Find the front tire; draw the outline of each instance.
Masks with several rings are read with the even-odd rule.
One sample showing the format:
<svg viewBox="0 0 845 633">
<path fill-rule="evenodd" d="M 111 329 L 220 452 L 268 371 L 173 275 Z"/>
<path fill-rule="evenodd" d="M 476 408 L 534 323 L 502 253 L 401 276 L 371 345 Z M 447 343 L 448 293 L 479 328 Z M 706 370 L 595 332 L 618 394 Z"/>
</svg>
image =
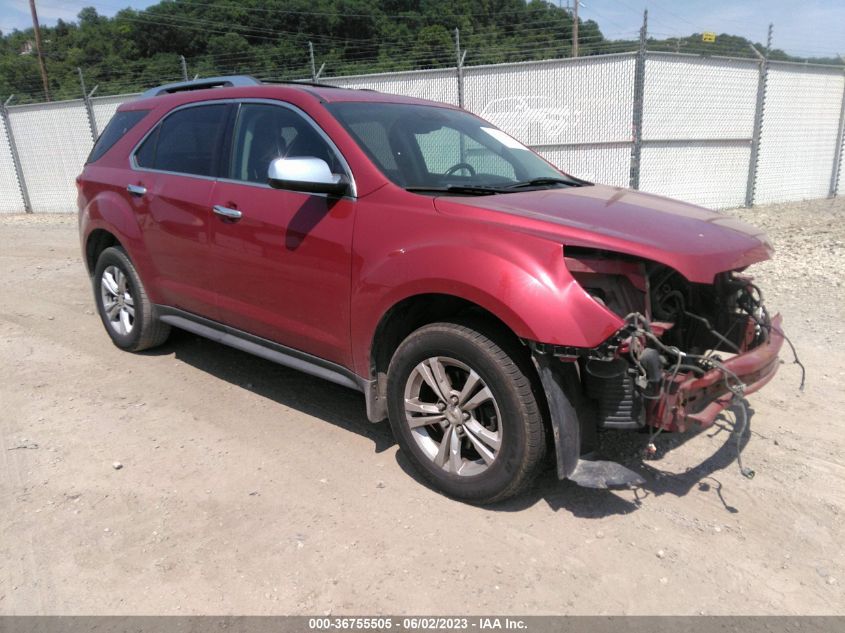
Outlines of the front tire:
<svg viewBox="0 0 845 633">
<path fill-rule="evenodd" d="M 542 415 L 534 393 L 528 367 L 518 361 L 519 345 L 502 334 L 477 325 L 444 322 L 424 326 L 407 337 L 396 350 L 388 371 L 387 395 L 390 423 L 399 445 L 418 471 L 433 487 L 454 498 L 478 504 L 497 502 L 522 492 L 534 479 L 545 453 L 545 431 Z"/>
<path fill-rule="evenodd" d="M 170 332 L 170 326 L 161 322 L 157 317 L 154 305 L 150 302 L 136 269 L 123 249 L 119 247 L 111 247 L 104 250 L 98 258 L 93 277 L 93 287 L 99 315 L 107 332 L 116 346 L 124 350 L 136 352 L 158 346 L 165 342 Z"/>
</svg>

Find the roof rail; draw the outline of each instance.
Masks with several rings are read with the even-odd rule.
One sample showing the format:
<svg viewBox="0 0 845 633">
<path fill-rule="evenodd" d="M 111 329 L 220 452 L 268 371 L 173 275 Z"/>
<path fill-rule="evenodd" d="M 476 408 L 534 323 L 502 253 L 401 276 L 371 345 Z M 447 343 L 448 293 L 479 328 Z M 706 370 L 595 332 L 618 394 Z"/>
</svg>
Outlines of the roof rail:
<svg viewBox="0 0 845 633">
<path fill-rule="evenodd" d="M 299 85 L 311 87 L 326 88 L 336 88 L 340 89 L 343 87 L 330 84 L 307 80 L 298 80 L 270 79 L 266 79 L 261 82 L 265 84 L 286 85 Z"/>
<path fill-rule="evenodd" d="M 141 98 L 146 98 L 179 92 L 211 88 L 260 85 L 262 82 L 255 78 L 247 75 L 235 75 L 231 76 L 223 76 L 198 79 L 190 81 L 178 82 L 162 85 L 148 90 L 141 94 Z"/>
</svg>

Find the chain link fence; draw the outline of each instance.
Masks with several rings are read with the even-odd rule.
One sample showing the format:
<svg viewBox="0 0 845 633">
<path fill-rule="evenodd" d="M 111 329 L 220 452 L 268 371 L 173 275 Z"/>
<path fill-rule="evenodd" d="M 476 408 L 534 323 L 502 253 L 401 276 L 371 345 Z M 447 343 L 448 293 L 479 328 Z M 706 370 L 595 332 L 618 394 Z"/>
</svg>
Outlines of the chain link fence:
<svg viewBox="0 0 845 633">
<path fill-rule="evenodd" d="M 461 105 L 507 131 L 568 173 L 593 181 L 665 195 L 712 208 L 728 208 L 748 204 L 835 196 L 842 176 L 845 75 L 841 67 L 643 51 L 568 59 L 327 78 L 324 83 L 351 88 L 364 88 Z M 102 131 L 120 103 L 138 96 L 133 94 L 30 105 L 4 107 L 0 123 L 0 212 L 74 212 L 76 193 L 74 182 L 93 143 L 93 130 Z"/>
<path fill-rule="evenodd" d="M 836 168 L 837 146 L 841 146 L 840 128 L 845 79 L 842 69 L 778 62 L 769 64 L 766 88 L 755 199 L 757 203 L 825 197 L 834 193 L 831 189 Z"/>
<path fill-rule="evenodd" d="M 537 151 L 551 162 L 568 172 L 586 179 L 621 186 L 627 186 L 631 151 L 631 115 L 633 107 L 634 53 L 583 58 L 472 67 L 464 70 L 465 108 L 483 117 Z"/>
</svg>

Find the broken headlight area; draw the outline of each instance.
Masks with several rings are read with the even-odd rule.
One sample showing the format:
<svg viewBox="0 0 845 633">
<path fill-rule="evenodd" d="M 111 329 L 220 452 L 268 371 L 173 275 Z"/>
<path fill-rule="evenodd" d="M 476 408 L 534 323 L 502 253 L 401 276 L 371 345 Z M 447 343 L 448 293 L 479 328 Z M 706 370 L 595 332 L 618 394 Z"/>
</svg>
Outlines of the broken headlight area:
<svg viewBox="0 0 845 633">
<path fill-rule="evenodd" d="M 660 431 L 684 431 L 693 424 L 708 427 L 722 410 L 738 402 L 744 406 L 743 396 L 759 389 L 773 377 L 779 365 L 778 355 L 784 340 L 780 315 L 770 316 L 764 304 L 762 294 L 751 278 L 736 270 L 719 274 L 712 284 L 692 284 L 677 272 L 663 265 L 608 253 L 571 248 L 566 251 L 566 265 L 577 282 L 594 299 L 622 318 L 625 324 L 603 344 L 594 349 L 554 348 L 555 355 L 578 363 L 585 402 L 599 428 L 634 429 L 648 426 Z"/>
</svg>

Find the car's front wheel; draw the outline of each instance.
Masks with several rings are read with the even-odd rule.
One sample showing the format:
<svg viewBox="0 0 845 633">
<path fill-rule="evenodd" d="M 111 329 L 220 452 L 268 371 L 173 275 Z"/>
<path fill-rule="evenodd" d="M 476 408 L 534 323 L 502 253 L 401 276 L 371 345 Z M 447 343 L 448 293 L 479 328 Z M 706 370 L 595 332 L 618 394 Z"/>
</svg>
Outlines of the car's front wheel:
<svg viewBox="0 0 845 633">
<path fill-rule="evenodd" d="M 93 277 L 94 292 L 99 314 L 107 332 L 116 346 L 127 351 L 139 351 L 160 345 L 169 337 L 170 326 L 159 320 L 133 264 L 123 249 L 119 247 L 111 247 L 104 250 L 98 258 Z"/>
<path fill-rule="evenodd" d="M 534 477 L 545 452 L 545 431 L 542 417 L 525 364 L 517 361 L 518 347 L 505 337 L 475 325 L 443 322 L 425 326 L 415 331 L 402 342 L 393 356 L 388 373 L 388 402 L 390 423 L 401 448 L 424 478 L 436 488 L 450 496 L 474 503 L 489 503 L 502 500 L 523 490 Z"/>
</svg>

